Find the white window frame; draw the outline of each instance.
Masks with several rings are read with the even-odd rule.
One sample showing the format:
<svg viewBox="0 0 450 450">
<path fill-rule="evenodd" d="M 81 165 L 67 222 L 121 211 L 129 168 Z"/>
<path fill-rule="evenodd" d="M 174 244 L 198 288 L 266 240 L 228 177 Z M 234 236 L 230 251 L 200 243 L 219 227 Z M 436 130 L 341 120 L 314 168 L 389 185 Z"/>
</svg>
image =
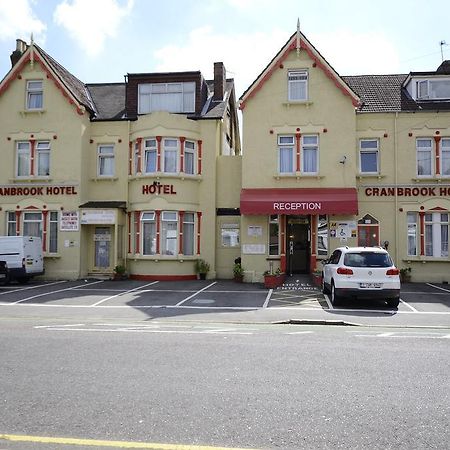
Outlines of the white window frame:
<svg viewBox="0 0 450 450">
<path fill-rule="evenodd" d="M 196 144 L 195 142 L 190 140 L 186 140 L 185 142 L 184 151 L 184 173 L 190 175 L 195 175 L 196 173 Z M 188 172 L 187 161 L 187 155 L 189 155 L 192 159 L 192 170 Z"/>
<path fill-rule="evenodd" d="M 448 250 L 448 243 L 450 223 L 450 215 L 448 211 L 444 212 L 429 212 L 425 213 L 425 256 L 437 258 L 448 258 L 449 255 Z M 443 238 L 443 234 L 446 239 L 445 241 Z"/>
<path fill-rule="evenodd" d="M 144 168 L 143 172 L 148 174 L 149 173 L 156 173 L 157 171 L 157 164 L 158 166 L 157 157 L 157 142 L 156 138 L 148 138 L 144 140 Z M 154 170 L 147 170 L 148 168 L 148 160 L 150 156 L 154 157 Z"/>
<path fill-rule="evenodd" d="M 59 216 L 58 211 L 49 211 L 48 218 L 49 216 L 48 237 L 48 253 L 55 254 L 58 252 L 58 234 Z"/>
<path fill-rule="evenodd" d="M 34 110 L 38 111 L 43 109 L 43 80 L 27 80 L 26 89 L 26 110 Z M 38 103 L 38 106 L 34 106 L 34 103 Z"/>
<path fill-rule="evenodd" d="M 150 256 L 156 254 L 157 244 L 157 230 L 156 215 L 154 211 L 143 211 L 140 218 L 141 224 L 140 223 L 141 233 L 141 243 L 142 255 Z M 150 242 L 150 251 L 145 251 L 147 250 L 145 245 L 146 235 L 146 231 L 147 227 L 144 225 L 150 225 L 150 229 L 149 238 L 152 242 Z M 152 230 L 151 225 L 154 225 Z"/>
<path fill-rule="evenodd" d="M 29 236 L 40 237 L 42 240 L 43 232 L 43 215 L 41 211 L 24 211 L 22 215 L 22 228 L 24 236 Z M 26 228 L 34 224 L 38 224 L 38 233 L 30 234 L 28 230 L 26 232 Z"/>
<path fill-rule="evenodd" d="M 306 134 L 301 136 L 301 156 L 302 160 L 301 169 L 301 173 L 306 175 L 319 174 L 319 136 L 316 134 Z M 315 164 L 316 170 L 305 170 L 306 165 L 305 150 L 309 151 L 314 150 L 315 152 Z M 316 138 L 316 143 L 310 142 L 305 142 L 306 140 L 312 138 Z M 295 148 L 294 151 L 295 154 Z"/>
<path fill-rule="evenodd" d="M 361 174 L 379 174 L 380 170 L 380 163 L 379 140 L 377 139 L 364 138 L 359 140 L 359 165 Z M 376 158 L 376 171 L 364 170 L 363 165 L 363 154 L 375 154 Z M 375 147 L 364 147 L 364 143 L 376 143 Z"/>
<path fill-rule="evenodd" d="M 138 114 L 146 114 L 158 111 L 166 111 L 172 113 L 191 113 L 195 112 L 196 83 L 193 81 L 181 82 L 163 83 L 142 83 L 138 85 Z M 167 96 L 166 101 L 171 95 L 172 97 L 177 94 L 180 96 L 177 107 L 169 107 L 168 103 L 165 108 L 157 105 L 156 96 Z"/>
<path fill-rule="evenodd" d="M 417 256 L 419 253 L 418 246 L 419 242 L 418 235 L 419 228 L 418 223 L 418 212 L 408 212 L 407 215 L 407 256 Z M 414 251 L 410 250 L 414 247 Z"/>
<path fill-rule="evenodd" d="M 235 223 L 222 223 L 220 228 L 221 236 L 221 246 L 227 248 L 240 247 L 240 228 L 239 224 Z"/>
<path fill-rule="evenodd" d="M 182 222 L 183 235 L 182 250 L 184 255 L 191 256 L 195 255 L 195 212 L 185 212 L 183 216 L 183 224 Z M 190 244 L 190 248 L 188 248 L 188 241 Z M 189 236 L 189 239 L 186 237 Z"/>
<path fill-rule="evenodd" d="M 179 139 L 175 138 L 164 138 L 162 144 L 163 173 L 179 173 L 179 158 L 180 146 Z M 171 163 L 175 162 L 175 170 L 169 170 L 168 165 L 169 160 L 166 158 L 170 154 L 174 154 L 171 157 Z M 169 142 L 175 142 L 176 146 L 167 145 Z"/>
<path fill-rule="evenodd" d="M 37 163 L 36 172 L 38 177 L 48 177 L 50 174 L 50 141 L 37 141 L 36 144 L 35 152 Z M 43 167 L 44 171 L 41 171 L 41 162 L 46 162 L 45 166 Z"/>
<path fill-rule="evenodd" d="M 30 177 L 31 173 L 31 145 L 29 141 L 17 141 L 16 144 L 16 178 Z M 23 158 L 24 163 L 25 173 L 19 174 L 19 161 Z"/>
<path fill-rule="evenodd" d="M 279 135 L 277 139 L 278 149 L 278 156 L 277 154 L 278 162 L 278 172 L 281 174 L 294 174 L 296 170 L 295 160 L 296 156 L 296 143 L 294 135 Z M 283 151 L 287 151 L 292 150 L 291 159 L 292 170 L 283 170 L 282 164 L 282 158 L 281 156 Z"/>
<path fill-rule="evenodd" d="M 434 157 L 434 153 L 433 142 L 432 138 L 417 138 L 416 141 L 416 173 L 418 177 L 429 177 L 434 175 L 434 163 L 433 165 Z M 429 153 L 430 165 L 430 173 L 426 173 L 420 174 L 419 171 L 419 155 Z M 424 142 L 429 140 L 430 146 L 419 147 L 419 142 Z"/>
<path fill-rule="evenodd" d="M 288 101 L 293 102 L 299 101 L 299 102 L 308 100 L 308 85 L 309 75 L 307 70 L 303 70 L 299 69 L 300 70 L 292 70 L 288 71 Z M 295 96 L 295 89 L 296 85 L 304 85 L 304 96 Z"/>
<path fill-rule="evenodd" d="M 280 215 L 269 215 L 268 242 L 268 256 L 278 256 L 280 253 Z M 271 238 L 276 235 L 276 242 L 271 242 Z M 272 230 L 276 230 L 276 233 L 273 233 L 272 234 Z"/>
<path fill-rule="evenodd" d="M 99 177 L 113 177 L 115 173 L 115 149 L 113 144 L 99 144 L 97 148 L 98 168 L 97 166 L 98 173 L 97 173 Z M 106 174 L 108 165 L 106 163 L 111 160 L 111 169 Z M 106 165 L 103 167 L 104 162 Z M 109 150 L 111 151 L 104 151 Z"/>
<path fill-rule="evenodd" d="M 441 172 L 442 176 L 446 177 L 450 177 L 450 138 L 442 138 L 441 143 L 441 159 L 440 157 L 441 165 Z"/>
<path fill-rule="evenodd" d="M 179 243 L 178 240 L 179 236 L 178 219 L 178 211 L 161 211 L 161 221 L 160 244 L 160 250 L 162 255 L 171 256 L 177 256 L 178 252 L 178 247 Z M 175 224 L 175 229 L 168 230 L 167 224 Z M 173 251 L 169 254 L 170 248 L 171 246 Z M 168 233 L 169 230 L 172 233 Z"/>
<path fill-rule="evenodd" d="M 446 100 L 450 99 L 450 78 L 444 78 L 441 77 L 433 79 L 418 80 L 416 83 L 416 96 L 417 100 Z M 448 93 L 444 96 L 439 96 L 435 95 L 436 85 L 439 83 L 446 83 L 449 85 L 449 89 Z"/>
<path fill-rule="evenodd" d="M 6 224 L 7 236 L 16 236 L 17 230 L 17 217 L 15 211 L 8 211 L 6 214 L 7 226 Z"/>
</svg>

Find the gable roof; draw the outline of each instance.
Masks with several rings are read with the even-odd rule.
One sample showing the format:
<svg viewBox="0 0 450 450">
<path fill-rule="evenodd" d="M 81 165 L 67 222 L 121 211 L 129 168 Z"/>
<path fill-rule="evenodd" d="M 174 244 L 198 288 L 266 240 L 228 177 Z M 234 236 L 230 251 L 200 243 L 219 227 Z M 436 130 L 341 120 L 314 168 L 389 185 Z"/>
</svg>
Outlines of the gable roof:
<svg viewBox="0 0 450 450">
<path fill-rule="evenodd" d="M 332 82 L 341 90 L 343 94 L 349 96 L 352 102 L 355 107 L 359 105 L 359 99 L 357 95 L 345 82 L 334 69 L 306 38 L 302 33 L 298 31 L 291 36 L 286 43 L 275 56 L 266 67 L 243 94 L 240 98 L 240 109 L 244 109 L 246 103 L 262 86 L 272 75 L 273 73 L 288 56 L 293 51 L 305 50 L 314 63 L 314 67 L 319 67 Z"/>
</svg>

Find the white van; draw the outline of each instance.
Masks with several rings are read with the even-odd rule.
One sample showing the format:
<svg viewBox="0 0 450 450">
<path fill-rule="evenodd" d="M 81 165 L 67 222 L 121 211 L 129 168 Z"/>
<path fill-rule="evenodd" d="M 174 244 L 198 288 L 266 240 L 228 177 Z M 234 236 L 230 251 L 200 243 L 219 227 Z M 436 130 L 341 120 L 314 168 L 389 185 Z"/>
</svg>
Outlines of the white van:
<svg viewBox="0 0 450 450">
<path fill-rule="evenodd" d="M 29 236 L 0 236 L 0 261 L 5 261 L 8 269 L 8 280 L 16 279 L 20 282 L 25 282 L 34 276 L 44 274 L 42 242 L 41 238 Z"/>
</svg>

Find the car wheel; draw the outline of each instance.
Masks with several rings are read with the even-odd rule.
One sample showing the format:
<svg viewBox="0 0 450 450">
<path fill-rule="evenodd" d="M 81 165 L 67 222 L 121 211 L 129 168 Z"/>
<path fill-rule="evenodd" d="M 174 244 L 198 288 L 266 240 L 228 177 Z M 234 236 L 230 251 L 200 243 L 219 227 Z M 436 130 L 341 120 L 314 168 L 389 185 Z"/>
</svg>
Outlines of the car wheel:
<svg viewBox="0 0 450 450">
<path fill-rule="evenodd" d="M 331 289 L 331 302 L 333 306 L 338 306 L 341 302 L 341 297 L 336 293 L 336 289 L 333 281 L 332 280 Z"/>
<path fill-rule="evenodd" d="M 392 299 L 388 299 L 387 301 L 387 305 L 392 308 L 398 308 L 399 304 L 399 300 L 398 298 L 394 298 Z"/>
<path fill-rule="evenodd" d="M 324 294 L 328 294 L 330 293 L 328 288 L 327 287 L 325 283 L 324 276 L 322 273 L 322 291 Z"/>
</svg>

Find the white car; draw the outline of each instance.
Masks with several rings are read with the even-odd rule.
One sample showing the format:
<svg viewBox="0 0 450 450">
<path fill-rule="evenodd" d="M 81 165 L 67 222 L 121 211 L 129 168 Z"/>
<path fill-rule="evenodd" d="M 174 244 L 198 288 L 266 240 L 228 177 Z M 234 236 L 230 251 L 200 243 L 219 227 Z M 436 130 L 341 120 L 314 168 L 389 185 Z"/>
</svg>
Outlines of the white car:
<svg viewBox="0 0 450 450">
<path fill-rule="evenodd" d="M 333 252 L 329 259 L 324 262 L 322 278 L 323 282 L 322 287 L 324 294 L 330 294 L 332 305 L 338 305 L 343 298 L 384 299 L 390 307 L 396 308 L 399 304 L 400 290 L 399 270 L 395 266 L 389 254 L 385 249 L 378 247 L 340 247 Z"/>
</svg>

